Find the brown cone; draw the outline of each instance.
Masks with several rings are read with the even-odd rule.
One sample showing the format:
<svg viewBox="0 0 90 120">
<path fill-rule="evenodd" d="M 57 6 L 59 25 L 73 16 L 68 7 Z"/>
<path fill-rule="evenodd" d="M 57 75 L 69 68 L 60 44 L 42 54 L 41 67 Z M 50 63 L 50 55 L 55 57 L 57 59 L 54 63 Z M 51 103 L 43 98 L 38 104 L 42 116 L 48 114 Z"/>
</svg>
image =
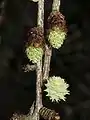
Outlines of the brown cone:
<svg viewBox="0 0 90 120">
<path fill-rule="evenodd" d="M 35 47 L 39 47 L 43 45 L 44 43 L 44 32 L 42 28 L 40 27 L 34 27 L 33 29 L 32 27 L 28 33 L 28 40 L 27 45 L 30 45 Z"/>
<path fill-rule="evenodd" d="M 51 12 L 49 17 L 48 18 L 48 25 L 49 29 L 52 29 L 54 27 L 58 27 L 66 31 L 67 31 L 66 27 L 66 23 L 65 18 L 60 12 L 56 11 L 52 12 Z"/>
</svg>

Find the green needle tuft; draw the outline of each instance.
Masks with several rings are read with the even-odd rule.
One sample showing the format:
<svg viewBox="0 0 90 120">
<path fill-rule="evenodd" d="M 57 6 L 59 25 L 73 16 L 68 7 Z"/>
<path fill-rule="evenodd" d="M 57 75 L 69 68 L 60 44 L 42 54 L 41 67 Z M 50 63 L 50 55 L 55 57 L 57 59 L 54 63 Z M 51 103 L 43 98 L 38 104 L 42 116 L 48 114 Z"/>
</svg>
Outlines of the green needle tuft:
<svg viewBox="0 0 90 120">
<path fill-rule="evenodd" d="M 65 83 L 64 79 L 60 78 L 62 77 L 57 77 L 53 76 L 52 78 L 51 76 L 47 82 L 48 83 L 44 85 L 47 87 L 44 91 L 48 92 L 47 93 L 46 97 L 47 96 L 53 101 L 51 102 L 56 101 L 57 102 L 61 100 L 65 101 L 66 97 L 64 96 L 71 93 L 68 92 L 70 91 L 66 89 L 70 86 L 66 83 Z"/>
</svg>

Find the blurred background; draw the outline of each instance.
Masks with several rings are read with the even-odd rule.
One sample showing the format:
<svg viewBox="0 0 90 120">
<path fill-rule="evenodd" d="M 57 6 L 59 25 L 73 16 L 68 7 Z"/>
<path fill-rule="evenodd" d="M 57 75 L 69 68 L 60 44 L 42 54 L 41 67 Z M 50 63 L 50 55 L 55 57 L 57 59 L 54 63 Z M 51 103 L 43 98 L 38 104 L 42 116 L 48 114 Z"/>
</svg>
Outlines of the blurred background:
<svg viewBox="0 0 90 120">
<path fill-rule="evenodd" d="M 27 38 L 26 35 L 27 31 L 32 27 L 36 26 L 37 18 L 37 4 L 31 1 L 27 0 L 1 0 L 0 3 L 0 120 L 9 120 L 13 113 L 17 112 L 21 114 L 27 114 L 32 103 L 35 98 L 35 82 L 36 76 L 35 71 L 31 72 L 24 72 L 22 68 L 22 66 L 28 64 L 29 62 L 25 54 L 24 49 L 24 45 Z M 68 29 L 68 34 L 66 39 L 62 47 L 58 50 L 53 49 L 53 54 L 51 62 L 51 68 L 50 75 L 55 75 L 63 77 L 67 82 L 70 86 L 69 89 L 71 92 L 70 96 L 67 96 L 67 101 L 65 102 L 61 101 L 59 104 L 55 103 L 51 103 L 49 99 L 44 96 L 42 97 L 44 98 L 43 103 L 44 105 L 51 109 L 55 109 L 56 111 L 60 113 L 61 119 L 62 120 L 90 120 L 90 1 L 86 0 L 61 0 L 61 6 L 60 10 L 66 18 Z M 45 0 L 45 28 L 47 20 L 46 22 L 47 17 L 51 11 L 52 4 L 52 0 Z"/>
</svg>

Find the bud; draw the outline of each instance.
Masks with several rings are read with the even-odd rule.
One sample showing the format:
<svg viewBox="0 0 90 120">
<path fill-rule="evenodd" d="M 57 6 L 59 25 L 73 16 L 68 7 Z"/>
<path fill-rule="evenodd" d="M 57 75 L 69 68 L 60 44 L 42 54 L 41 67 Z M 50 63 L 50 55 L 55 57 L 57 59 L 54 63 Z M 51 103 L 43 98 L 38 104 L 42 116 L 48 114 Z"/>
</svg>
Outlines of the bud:
<svg viewBox="0 0 90 120">
<path fill-rule="evenodd" d="M 47 84 L 44 85 L 47 87 L 44 91 L 45 91 L 49 94 L 45 95 L 51 98 L 50 99 L 52 100 L 52 102 L 54 101 L 59 102 L 57 101 L 64 100 L 65 102 L 66 97 L 64 96 L 68 94 L 69 95 L 70 94 L 68 90 L 66 89 L 70 86 L 66 83 L 65 83 L 64 79 L 60 78 L 62 77 L 58 77 L 52 76 L 54 77 L 50 77 L 48 81 L 47 79 Z"/>
</svg>

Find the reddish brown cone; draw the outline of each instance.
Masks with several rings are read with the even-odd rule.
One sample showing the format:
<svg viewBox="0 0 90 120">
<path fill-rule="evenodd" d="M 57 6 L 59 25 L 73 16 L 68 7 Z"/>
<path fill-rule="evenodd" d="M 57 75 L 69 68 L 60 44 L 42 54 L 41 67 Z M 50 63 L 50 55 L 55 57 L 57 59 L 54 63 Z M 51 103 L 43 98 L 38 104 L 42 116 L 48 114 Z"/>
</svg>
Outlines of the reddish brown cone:
<svg viewBox="0 0 90 120">
<path fill-rule="evenodd" d="M 48 25 L 49 29 L 53 29 L 53 27 L 60 27 L 58 28 L 65 30 L 63 31 L 67 31 L 66 27 L 66 23 L 65 18 L 60 12 L 56 11 L 52 12 L 51 12 L 49 17 L 48 18 Z"/>
<path fill-rule="evenodd" d="M 44 32 L 42 28 L 40 27 L 34 27 L 33 29 L 32 27 L 28 33 L 28 40 L 27 45 L 29 46 L 30 45 L 36 47 L 38 47 L 43 46 L 44 42 Z"/>
</svg>

